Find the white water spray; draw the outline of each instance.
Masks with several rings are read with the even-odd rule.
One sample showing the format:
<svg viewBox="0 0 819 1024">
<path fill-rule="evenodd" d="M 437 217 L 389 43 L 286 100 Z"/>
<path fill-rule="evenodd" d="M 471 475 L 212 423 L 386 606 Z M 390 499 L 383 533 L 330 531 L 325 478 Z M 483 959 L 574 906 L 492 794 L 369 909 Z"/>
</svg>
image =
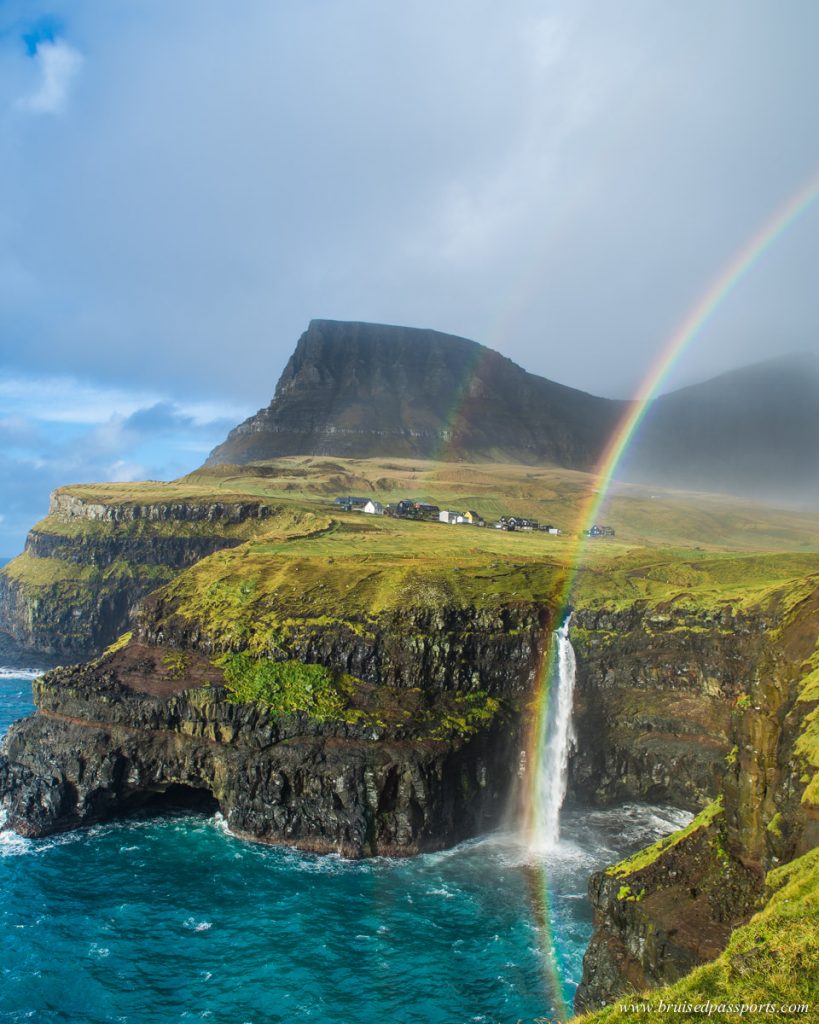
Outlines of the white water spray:
<svg viewBox="0 0 819 1024">
<path fill-rule="evenodd" d="M 551 676 L 549 682 L 548 709 L 540 731 L 535 784 L 532 796 L 534 801 L 531 849 L 538 851 L 554 849 L 560 840 L 560 812 L 567 790 L 569 753 L 576 740 L 572 719 L 573 698 L 576 670 L 575 654 L 569 638 L 570 614 L 555 633 L 556 651 L 552 661 Z"/>
</svg>

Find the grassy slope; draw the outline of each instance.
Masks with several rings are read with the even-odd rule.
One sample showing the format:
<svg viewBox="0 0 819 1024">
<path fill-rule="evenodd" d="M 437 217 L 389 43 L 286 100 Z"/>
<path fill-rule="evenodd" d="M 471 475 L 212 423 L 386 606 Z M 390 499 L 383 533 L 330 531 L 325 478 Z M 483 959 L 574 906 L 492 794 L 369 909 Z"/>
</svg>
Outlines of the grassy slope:
<svg viewBox="0 0 819 1024">
<path fill-rule="evenodd" d="M 685 1004 L 718 1004 L 774 1005 L 775 1009 L 769 1013 L 745 1011 L 744 1018 L 750 1020 L 812 1019 L 805 1012 L 789 1014 L 779 1009 L 798 1003 L 819 1004 L 819 974 L 816 970 L 816 952 L 819 947 L 819 849 L 815 849 L 799 859 L 768 873 L 767 884 L 771 897 L 764 908 L 744 926 L 735 930 L 726 949 L 715 961 L 698 968 L 675 984 L 636 996 L 621 999 L 609 1008 L 576 1018 L 586 1024 L 612 1024 L 637 1019 L 655 1024 L 665 1024 L 672 1019 L 688 1019 L 692 1011 L 661 1009 L 661 1005 L 681 1007 Z M 707 1016 L 708 1020 L 728 1023 L 742 1019 L 739 1013 L 714 1008 Z M 640 1004 L 643 1010 L 631 1009 Z M 689 1019 L 699 1019 L 702 1013 Z"/>
<path fill-rule="evenodd" d="M 282 620 L 325 619 L 365 622 L 383 612 L 407 605 L 493 607 L 509 601 L 552 603 L 561 596 L 577 547 L 574 539 L 390 519 L 332 511 L 332 526 L 307 537 L 259 536 L 241 546 L 206 558 L 170 584 L 166 593 L 182 614 L 200 620 L 213 637 L 245 620 L 253 639 Z M 753 553 L 645 548 L 617 541 L 588 543 L 572 599 L 579 604 L 615 609 L 643 601 L 652 607 L 719 610 L 782 605 L 817 587 L 819 556 L 815 552 Z"/>
<path fill-rule="evenodd" d="M 87 501 L 126 504 L 237 502 L 261 496 L 276 503 L 277 516 L 228 526 L 209 522 L 97 522 L 51 516 L 36 526 L 39 531 L 79 539 L 138 539 L 151 533 L 184 537 L 204 536 L 219 530 L 244 543 L 240 547 L 212 555 L 171 584 L 179 607 L 211 624 L 215 635 L 234 628 L 236 617 L 257 621 L 260 629 L 293 618 L 365 620 L 404 603 L 495 605 L 507 600 L 553 602 L 563 591 L 578 553 L 578 515 L 590 495 L 593 478 L 578 472 L 491 464 L 426 463 L 409 460 L 349 460 L 296 457 L 250 467 L 215 467 L 167 485 L 155 482 L 74 486 L 63 490 Z M 614 609 L 642 601 L 661 608 L 738 608 L 794 601 L 814 585 L 819 568 L 819 516 L 756 507 L 721 497 L 684 495 L 621 487 L 611 500 L 605 518 L 617 528 L 617 538 L 585 542 L 572 598 L 583 605 Z M 568 531 L 559 537 L 396 520 L 346 513 L 331 505 L 333 496 L 350 493 L 373 494 L 385 501 L 408 496 L 431 499 L 442 507 L 473 508 L 489 518 L 504 513 L 528 513 Z M 74 562 L 20 556 L 4 572 L 31 587 L 99 582 L 97 573 Z M 128 577 L 128 566 L 116 564 L 106 575 Z"/>
</svg>

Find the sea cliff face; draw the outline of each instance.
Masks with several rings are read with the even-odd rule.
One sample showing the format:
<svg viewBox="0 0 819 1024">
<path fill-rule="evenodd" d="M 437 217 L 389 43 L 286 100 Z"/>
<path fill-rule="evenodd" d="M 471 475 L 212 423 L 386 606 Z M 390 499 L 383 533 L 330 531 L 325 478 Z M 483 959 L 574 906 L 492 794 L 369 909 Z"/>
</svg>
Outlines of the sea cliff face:
<svg viewBox="0 0 819 1024">
<path fill-rule="evenodd" d="M 728 649 L 737 651 L 749 643 L 746 671 L 722 677 L 735 695 L 727 725 L 728 750 L 718 784 L 719 797 L 684 832 L 592 877 L 589 892 L 594 910 L 595 930 L 584 961 L 584 975 L 576 996 L 576 1009 L 587 1010 L 608 1004 L 615 996 L 676 983 L 693 968 L 716 958 L 727 946 L 734 930 L 744 925 L 755 911 L 764 911 L 770 891 L 765 882 L 781 865 L 799 861 L 819 844 L 816 769 L 819 765 L 817 737 L 816 639 L 819 625 L 819 591 L 784 611 L 777 622 L 743 621 L 742 630 L 732 630 Z"/>
<path fill-rule="evenodd" d="M 52 671 L 35 685 L 36 714 L 11 728 L 0 756 L 0 782 L 10 826 L 27 835 L 42 835 L 98 821 L 162 798 L 207 796 L 220 808 L 232 830 L 249 838 L 350 855 L 403 854 L 444 847 L 499 823 L 518 764 L 521 722 L 517 701 L 532 683 L 543 629 L 539 616 L 512 608 L 496 618 L 467 621 L 466 611 L 434 623 L 408 612 L 359 638 L 327 628 L 291 638 L 289 654 L 317 660 L 349 681 L 349 705 L 332 721 L 305 712 L 274 712 L 255 702 L 235 703 L 201 636 L 173 632 L 166 618 L 158 631 L 150 604 L 143 609 L 138 637 L 90 665 Z"/>
<path fill-rule="evenodd" d="M 167 500 L 130 500 L 127 489 L 101 488 L 107 500 L 95 499 L 94 488 L 61 489 L 53 493 L 48 516 L 29 532 L 24 552 L 0 571 L 0 629 L 24 649 L 78 660 L 98 653 L 127 628 L 132 612 L 144 596 L 164 584 L 185 568 L 216 551 L 242 543 L 254 529 L 263 527 L 279 511 L 272 503 L 249 500 L 212 500 L 194 495 L 186 500 L 174 500 L 171 484 Z M 162 484 L 151 487 L 161 499 Z"/>
<path fill-rule="evenodd" d="M 106 818 L 182 786 L 213 798 L 234 830 L 254 838 L 358 855 L 380 852 L 411 852 L 447 845 L 498 822 L 518 778 L 531 697 L 553 625 L 549 609 L 534 605 L 398 609 L 383 612 L 364 627 L 298 619 L 270 633 L 275 639 L 261 657 L 280 663 L 316 664 L 356 681 L 343 720 L 319 721 L 305 713 L 277 714 L 257 704 L 233 704 L 220 666 L 230 654 L 232 637 L 214 637 L 169 587 L 143 601 L 132 640 L 94 664 L 48 673 L 35 689 L 38 713 L 11 729 L 0 771 L 11 826 L 26 834 L 38 835 Z M 638 613 L 620 621 L 580 610 L 577 614 L 578 694 L 576 713 L 579 741 L 572 765 L 573 795 L 601 803 L 644 798 L 700 807 L 716 795 L 728 745 L 729 700 L 738 685 L 736 645 L 699 663 L 692 653 L 691 635 L 676 622 L 663 632 Z M 642 718 L 632 723 L 631 710 L 640 686 L 654 701 L 643 700 Z M 624 630 L 621 651 L 611 638 L 615 624 Z M 713 693 L 714 672 L 724 674 L 720 696 Z M 592 624 L 605 633 L 606 645 L 598 645 Z M 667 664 L 688 665 L 686 673 L 662 669 Z"/>
<path fill-rule="evenodd" d="M 572 637 L 577 660 L 578 685 L 575 706 L 575 725 L 578 736 L 577 751 L 571 763 L 571 782 L 576 796 L 603 804 L 633 798 L 668 802 L 692 811 L 700 811 L 720 790 L 731 745 L 731 715 L 736 698 L 747 689 L 767 643 L 767 621 L 760 615 L 739 614 L 727 608 L 720 611 L 646 608 L 636 604 L 619 611 L 578 609 L 573 620 Z"/>
<path fill-rule="evenodd" d="M 515 737 L 501 717 L 478 735 L 465 737 L 392 724 L 317 722 L 305 714 L 275 715 L 251 704 L 233 704 L 218 679 L 203 684 L 201 676 L 214 675 L 212 668 L 193 659 L 188 670 L 199 684 L 189 688 L 187 678 L 156 686 L 163 666 L 147 667 L 157 653 L 138 646 L 92 667 L 51 671 L 36 687 L 38 714 L 11 727 L 0 756 L 0 787 L 5 793 L 9 825 L 25 836 L 42 836 L 166 802 L 219 808 L 234 833 L 259 841 L 283 843 L 318 852 L 338 851 L 348 856 L 409 854 L 450 845 L 497 823 L 508 786 Z M 143 688 L 133 678 L 146 672 L 158 674 Z"/>
</svg>

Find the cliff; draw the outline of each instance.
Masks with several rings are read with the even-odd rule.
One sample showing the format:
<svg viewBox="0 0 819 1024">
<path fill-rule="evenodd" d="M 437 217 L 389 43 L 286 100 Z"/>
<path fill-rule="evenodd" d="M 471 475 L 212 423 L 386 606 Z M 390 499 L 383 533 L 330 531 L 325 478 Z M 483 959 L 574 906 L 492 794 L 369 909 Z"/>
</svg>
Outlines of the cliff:
<svg viewBox="0 0 819 1024">
<path fill-rule="evenodd" d="M 39 836 L 88 824 L 142 808 L 170 806 L 219 807 L 233 832 L 258 841 L 279 842 L 318 852 L 338 851 L 348 856 L 407 854 L 448 845 L 497 824 L 508 788 L 513 740 L 498 703 L 481 704 L 480 731 L 471 722 L 476 708 L 454 697 L 430 707 L 414 693 L 392 694 L 359 686 L 342 718 L 326 722 L 312 710 L 274 714 L 262 704 L 232 701 L 220 671 L 195 654 L 173 662 L 154 649 L 133 644 L 87 667 L 54 670 L 36 685 L 37 715 L 11 727 L 0 756 L 0 787 L 7 795 L 8 824 L 24 835 Z"/>
<path fill-rule="evenodd" d="M 618 995 L 634 1003 L 646 989 L 679 983 L 654 995 L 643 995 L 648 1002 L 704 1001 L 716 995 L 724 1003 L 760 1001 L 764 977 L 744 952 L 745 971 L 734 969 L 731 948 L 745 949 L 750 934 L 759 961 L 779 958 L 778 973 L 790 972 L 790 993 L 779 993 L 789 1002 L 805 991 L 798 959 L 802 954 L 774 930 L 754 934 L 754 912 L 761 911 L 760 918 L 777 920 L 780 903 L 767 904 L 784 864 L 805 864 L 793 871 L 816 878 L 815 848 L 819 843 L 819 801 L 816 786 L 819 753 L 817 667 L 819 663 L 819 590 L 791 599 L 767 625 L 763 642 L 752 642 L 755 654 L 733 703 L 728 738 L 731 744 L 718 785 L 719 797 L 686 830 L 593 877 L 589 885 L 596 927 L 584 961 L 583 979 L 577 993 L 576 1008 L 584 1011 L 610 1002 Z M 689 971 L 720 956 L 723 989 L 685 978 Z M 805 914 L 805 927 L 811 933 L 810 886 L 801 885 L 796 912 Z M 628 1008 L 602 1013 L 599 1020 L 628 1019 Z M 775 997 L 773 985 L 763 1002 Z"/>
<path fill-rule="evenodd" d="M 218 550 L 235 546 L 281 518 L 282 507 L 246 495 L 214 494 L 203 488 L 186 488 L 171 484 L 99 485 L 58 489 L 52 496 L 48 516 L 30 530 L 23 553 L 0 570 L 0 628 L 19 650 L 78 659 L 96 654 L 127 628 L 132 612 L 143 596 L 172 579 L 178 572 Z"/>
<path fill-rule="evenodd" d="M 96 663 L 48 674 L 35 690 L 39 713 L 10 730 L 0 775 L 11 827 L 37 835 L 99 820 L 165 794 L 205 793 L 237 832 L 257 838 L 355 854 L 423 850 L 447 844 L 497 822 L 517 777 L 529 704 L 554 621 L 560 574 L 541 561 L 498 565 L 477 554 L 454 570 L 420 559 L 341 558 L 346 542 L 338 532 L 272 545 L 261 539 L 208 557 L 141 602 L 132 633 Z M 754 660 L 767 642 L 765 620 L 734 611 L 665 614 L 655 605 L 631 606 L 623 610 L 579 607 L 576 611 L 578 749 L 571 772 L 573 795 L 603 803 L 646 797 L 698 809 L 718 794 L 730 749 L 731 707 L 748 688 Z"/>
<path fill-rule="evenodd" d="M 542 613 L 511 607 L 488 613 L 460 607 L 432 617 L 423 609 L 384 614 L 357 633 L 334 624 L 295 623 L 277 635 L 277 660 L 230 653 L 230 644 L 204 634 L 201 620 L 192 630 L 158 598 L 142 612 L 138 633 L 90 665 L 51 671 L 35 687 L 38 714 L 11 727 L 0 756 L 0 781 L 10 826 L 27 835 L 41 835 L 97 821 L 161 799 L 208 799 L 220 808 L 232 830 L 254 839 L 349 855 L 411 853 L 448 845 L 498 824 L 514 777 L 520 741 L 519 701 L 533 680 L 544 628 Z"/>
<path fill-rule="evenodd" d="M 509 359 L 474 342 L 430 330 L 374 324 L 313 320 L 299 341 L 282 374 L 270 405 L 232 430 L 226 441 L 212 452 L 207 464 L 238 464 L 296 454 L 332 455 L 356 458 L 378 456 L 437 458 L 454 461 L 492 461 L 592 468 L 623 410 L 623 403 L 595 397 L 526 372 Z"/>
</svg>

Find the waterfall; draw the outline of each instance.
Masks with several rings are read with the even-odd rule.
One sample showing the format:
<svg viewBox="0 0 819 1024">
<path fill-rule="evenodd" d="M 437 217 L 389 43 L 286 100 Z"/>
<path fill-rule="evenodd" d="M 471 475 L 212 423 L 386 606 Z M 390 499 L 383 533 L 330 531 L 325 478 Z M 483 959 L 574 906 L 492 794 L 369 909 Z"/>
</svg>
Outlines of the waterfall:
<svg viewBox="0 0 819 1024">
<path fill-rule="evenodd" d="M 560 812 L 567 790 L 569 753 L 576 740 L 572 722 L 572 712 L 576 667 L 575 654 L 569 638 L 570 614 L 555 633 L 547 705 L 538 732 L 540 750 L 535 752 L 536 770 L 532 796 L 534 802 L 531 847 L 536 850 L 553 849 L 559 842 L 560 824 Z"/>
</svg>

